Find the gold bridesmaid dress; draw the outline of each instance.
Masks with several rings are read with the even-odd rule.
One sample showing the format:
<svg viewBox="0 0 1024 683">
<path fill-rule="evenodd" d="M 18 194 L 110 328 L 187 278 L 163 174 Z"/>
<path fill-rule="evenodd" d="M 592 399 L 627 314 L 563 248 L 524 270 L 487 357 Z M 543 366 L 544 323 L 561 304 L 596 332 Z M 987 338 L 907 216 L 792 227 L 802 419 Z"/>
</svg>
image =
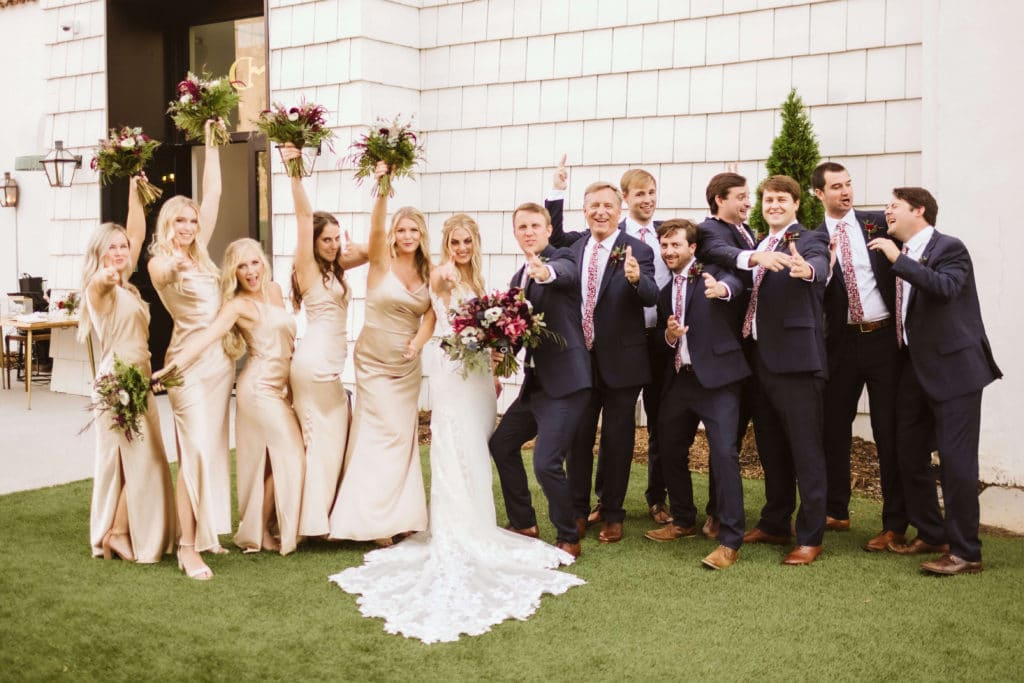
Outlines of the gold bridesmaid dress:
<svg viewBox="0 0 1024 683">
<path fill-rule="evenodd" d="M 403 358 L 408 342 L 417 332 L 422 316 L 431 306 L 427 284 L 422 285 L 414 292 L 409 292 L 390 270 L 378 285 L 367 293 L 365 322 L 355 346 L 354 357 L 356 380 L 355 410 L 341 483 L 330 519 L 330 536 L 339 539 L 372 540 L 427 528 L 427 509 L 417 439 L 419 397 L 422 378 L 420 356 L 407 360 Z"/>
<path fill-rule="evenodd" d="M 93 557 L 102 556 L 101 542 L 113 521 L 121 488 L 125 488 L 130 539 L 138 563 L 155 563 L 174 548 L 176 521 L 173 490 L 154 397 L 150 395 L 147 411 L 141 420 L 141 435 L 128 442 L 121 430 L 112 430 L 112 415 L 109 411 L 97 413 L 95 425 L 96 440 L 95 467 L 90 519 L 90 539 Z M 137 365 L 145 376 L 151 376 L 150 353 L 148 347 L 149 307 L 132 293 L 116 286 L 114 308 L 107 316 L 93 316 L 93 326 L 100 346 L 97 376 L 113 371 L 115 353 L 124 362 Z"/>
<path fill-rule="evenodd" d="M 348 294 L 332 273 L 326 286 L 320 276 L 302 297 L 309 323 L 292 360 L 290 381 L 295 412 L 300 422 L 306 452 L 305 471 L 299 533 L 303 536 L 323 536 L 329 533 L 329 514 L 338 488 L 348 435 L 350 414 L 347 396 L 341 381 L 347 354 L 347 329 Z"/>
<path fill-rule="evenodd" d="M 234 377 L 234 365 L 218 342 L 210 346 L 195 363 L 183 373 L 184 386 L 168 390 L 174 418 L 178 460 L 186 490 L 196 519 L 195 550 L 205 551 L 219 546 L 218 534 L 231 533 L 229 428 L 229 403 Z M 221 302 L 218 275 L 196 271 L 181 272 L 176 282 L 158 289 L 161 300 L 175 322 L 167 357 L 173 358 L 193 335 L 209 327 L 217 315 Z"/>
<path fill-rule="evenodd" d="M 288 378 L 295 337 L 295 322 L 288 312 L 278 306 L 256 303 L 261 318 L 251 331 L 242 329 L 242 335 L 248 348 L 248 360 L 237 381 L 236 422 L 236 468 L 240 522 L 233 542 L 243 549 L 260 550 L 262 545 L 262 510 L 264 494 L 264 479 L 268 458 L 273 477 L 276 516 L 282 556 L 294 551 L 297 543 L 304 468 L 304 451 L 300 428 L 288 396 Z"/>
</svg>

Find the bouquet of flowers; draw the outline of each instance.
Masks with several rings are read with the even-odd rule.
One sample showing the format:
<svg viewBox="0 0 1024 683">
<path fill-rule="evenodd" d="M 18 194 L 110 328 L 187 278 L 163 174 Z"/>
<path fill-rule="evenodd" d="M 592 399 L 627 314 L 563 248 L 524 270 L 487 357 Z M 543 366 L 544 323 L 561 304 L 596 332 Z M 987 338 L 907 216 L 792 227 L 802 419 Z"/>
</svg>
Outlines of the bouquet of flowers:
<svg viewBox="0 0 1024 683">
<path fill-rule="evenodd" d="M 154 384 L 150 379 L 145 377 L 137 365 L 126 363 L 115 355 L 113 371 L 99 376 L 94 383 L 94 391 L 98 399 L 87 408 L 94 411 L 94 417 L 81 431 L 86 431 L 102 412 L 111 411 L 113 415 L 111 429 L 123 433 L 127 441 L 131 442 L 133 438 L 142 436 L 140 422 L 148 408 L 148 396 Z M 183 385 L 183 378 L 174 368 L 159 380 L 165 389 Z"/>
<path fill-rule="evenodd" d="M 351 145 L 351 154 L 348 159 L 357 166 L 355 177 L 360 185 L 365 178 L 372 178 L 378 162 L 383 161 L 388 165 L 390 174 L 382 176 L 373 190 L 374 197 L 383 191 L 390 198 L 394 193 L 391 183 L 391 174 L 395 177 L 414 177 L 414 167 L 423 160 L 423 147 L 419 142 L 416 133 L 411 130 L 411 124 L 402 123 L 397 116 L 391 123 L 379 120 L 379 127 L 363 135 L 361 139 Z"/>
<path fill-rule="evenodd" d="M 281 145 L 289 143 L 300 149 L 306 147 L 319 147 L 322 143 L 327 142 L 333 137 L 333 132 L 326 124 L 326 109 L 321 105 L 303 102 L 300 106 L 287 108 L 276 102 L 271 109 L 263 111 L 255 122 L 259 130 L 265 134 L 268 139 Z M 308 174 L 305 169 L 303 159 L 299 157 L 285 163 L 289 177 L 300 177 Z"/>
<path fill-rule="evenodd" d="M 80 306 L 81 301 L 77 293 L 73 291 L 66 295 L 64 299 L 60 300 L 57 304 L 58 310 L 64 311 L 69 317 L 73 317 Z"/>
<path fill-rule="evenodd" d="M 515 357 L 515 347 L 520 344 L 528 348 L 534 348 L 547 338 L 564 345 L 563 337 L 546 327 L 542 313 L 534 314 L 532 306 L 521 289 L 514 288 L 466 300 L 450 311 L 449 316 L 453 333 L 441 339 L 441 347 L 449 359 L 462 362 L 464 376 L 470 371 L 488 369 L 490 362 L 490 354 L 493 349 L 504 355 L 494 370 L 496 376 L 509 377 L 518 370 L 518 363 Z"/>
<path fill-rule="evenodd" d="M 161 143 L 147 136 L 140 127 L 126 127 L 119 129 L 110 129 L 109 138 L 100 141 L 96 155 L 91 162 L 91 169 L 99 172 L 102 184 L 107 185 L 117 178 L 134 176 L 142 173 L 145 166 L 152 158 L 156 149 Z M 143 178 L 139 178 L 138 192 L 143 205 L 147 207 L 162 195 L 162 190 Z"/>
<path fill-rule="evenodd" d="M 205 141 L 205 121 L 221 119 L 228 125 L 230 112 L 239 104 L 240 96 L 235 87 L 236 83 L 226 78 L 213 79 L 211 74 L 205 72 L 199 77 L 189 71 L 184 81 L 179 82 L 176 89 L 177 98 L 169 103 L 167 111 L 177 128 L 185 133 L 187 139 L 201 142 Z M 230 142 L 230 136 L 224 127 L 214 126 L 212 132 L 214 144 L 219 146 Z"/>
</svg>

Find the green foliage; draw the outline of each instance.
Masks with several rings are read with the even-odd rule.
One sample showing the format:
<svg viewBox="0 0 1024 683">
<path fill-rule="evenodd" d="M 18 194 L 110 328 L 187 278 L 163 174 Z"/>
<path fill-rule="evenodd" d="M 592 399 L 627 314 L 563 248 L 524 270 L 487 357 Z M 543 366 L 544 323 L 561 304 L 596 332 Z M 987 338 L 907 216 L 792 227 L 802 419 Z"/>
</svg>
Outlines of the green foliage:
<svg viewBox="0 0 1024 683">
<path fill-rule="evenodd" d="M 351 145 L 349 160 L 356 165 L 355 179 L 359 185 L 364 179 L 373 177 L 377 163 L 383 161 L 388 165 L 389 173 L 382 176 L 372 190 L 374 197 L 383 191 L 389 198 L 395 194 L 391 182 L 393 178 L 407 177 L 414 178 L 414 167 L 422 161 L 423 149 L 409 123 L 404 123 L 397 117 L 391 122 L 380 120 L 376 129 L 372 129 Z"/>
<path fill-rule="evenodd" d="M 177 128 L 185 133 L 187 139 L 200 142 L 205 142 L 205 122 L 211 119 L 223 121 L 225 127 L 213 126 L 213 142 L 217 145 L 226 144 L 231 140 L 226 128 L 230 123 L 229 116 L 232 110 L 238 106 L 240 95 L 235 87 L 235 83 L 226 78 L 213 79 L 211 74 L 204 72 L 201 77 L 189 72 L 184 80 L 179 83 L 176 89 L 177 99 L 171 101 L 167 110 Z"/>
<path fill-rule="evenodd" d="M 258 128 L 271 141 L 281 145 L 289 143 L 300 149 L 304 147 L 318 147 L 325 142 L 329 145 L 334 131 L 326 125 L 326 109 L 321 105 L 303 102 L 298 106 L 287 108 L 276 102 L 271 109 L 263 111 L 255 122 Z M 286 169 L 290 177 L 300 177 L 305 175 L 303 159 L 300 157 L 286 162 Z"/>
<path fill-rule="evenodd" d="M 817 140 L 801 99 L 793 88 L 781 108 L 782 129 L 773 142 L 771 154 L 766 162 L 768 175 L 786 175 L 796 180 L 802 188 L 801 204 L 797 216 L 798 221 L 807 228 L 813 229 L 820 224 L 824 216 L 824 210 L 819 200 L 815 197 L 811 188 L 811 179 L 813 171 L 820 161 L 820 155 Z M 749 224 L 760 235 L 767 233 L 768 227 L 761 213 L 761 203 L 758 192 L 757 202 L 750 214 Z"/>
</svg>

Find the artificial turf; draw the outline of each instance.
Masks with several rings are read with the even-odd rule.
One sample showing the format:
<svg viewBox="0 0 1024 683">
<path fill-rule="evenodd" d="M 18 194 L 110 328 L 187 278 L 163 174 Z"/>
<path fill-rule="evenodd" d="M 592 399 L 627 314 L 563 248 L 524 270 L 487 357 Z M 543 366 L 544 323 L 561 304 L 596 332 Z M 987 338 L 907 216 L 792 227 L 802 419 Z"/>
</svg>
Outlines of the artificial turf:
<svg viewBox="0 0 1024 683">
<path fill-rule="evenodd" d="M 368 544 L 310 541 L 288 558 L 266 553 L 207 557 L 216 578 L 207 582 L 189 581 L 170 558 L 152 567 L 90 559 L 88 541 L 89 481 L 0 497 L 0 680 L 109 680 L 566 681 L 795 679 L 800 680 L 1019 680 L 1024 673 L 1024 542 L 1018 538 L 984 536 L 984 573 L 943 579 L 920 574 L 917 558 L 865 553 L 860 546 L 880 528 L 880 504 L 854 497 L 851 532 L 827 532 L 825 554 L 810 567 L 782 567 L 782 547 L 744 546 L 739 563 L 724 572 L 704 570 L 698 561 L 715 546 L 700 537 L 662 544 L 644 540 L 642 532 L 652 527 L 643 502 L 646 468 L 634 465 L 623 542 L 602 547 L 591 529 L 578 564 L 569 569 L 589 582 L 561 596 L 545 596 L 538 612 L 526 622 L 506 621 L 484 635 L 431 646 L 383 632 L 381 620 L 360 617 L 353 597 L 328 582 L 326 576 L 360 562 Z M 762 481 L 746 481 L 747 524 L 754 524 L 763 496 Z M 554 540 L 539 491 L 534 489 L 544 539 Z M 706 477 L 693 476 L 699 506 L 706 495 Z M 505 522 L 498 489 L 499 522 Z"/>
</svg>

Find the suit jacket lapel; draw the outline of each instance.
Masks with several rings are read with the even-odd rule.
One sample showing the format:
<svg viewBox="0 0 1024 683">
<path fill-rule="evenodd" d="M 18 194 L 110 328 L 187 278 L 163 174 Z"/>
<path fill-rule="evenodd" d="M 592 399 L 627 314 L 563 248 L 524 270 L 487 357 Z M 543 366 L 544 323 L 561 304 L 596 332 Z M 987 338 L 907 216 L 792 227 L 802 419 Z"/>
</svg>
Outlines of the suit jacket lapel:
<svg viewBox="0 0 1024 683">
<path fill-rule="evenodd" d="M 940 235 L 938 231 L 933 229 L 933 234 L 921 255 L 918 263 L 927 268 L 930 255 L 936 244 Z M 912 287 L 908 298 L 907 307 L 907 319 L 909 320 L 918 288 Z"/>
<path fill-rule="evenodd" d="M 612 277 L 614 277 L 618 269 L 623 266 L 623 263 L 617 263 L 613 261 L 610 253 L 600 285 L 596 301 L 600 301 L 610 282 Z M 613 254 L 616 249 L 622 248 L 624 253 L 626 239 L 626 235 L 624 231 L 619 231 L 611 250 Z"/>
<path fill-rule="evenodd" d="M 694 268 L 699 264 L 695 261 L 686 272 L 686 289 L 684 313 L 684 320 L 687 314 L 686 312 L 690 310 L 691 303 L 697 289 L 702 288 L 703 278 L 699 277 L 691 279 L 692 268 Z"/>
</svg>

